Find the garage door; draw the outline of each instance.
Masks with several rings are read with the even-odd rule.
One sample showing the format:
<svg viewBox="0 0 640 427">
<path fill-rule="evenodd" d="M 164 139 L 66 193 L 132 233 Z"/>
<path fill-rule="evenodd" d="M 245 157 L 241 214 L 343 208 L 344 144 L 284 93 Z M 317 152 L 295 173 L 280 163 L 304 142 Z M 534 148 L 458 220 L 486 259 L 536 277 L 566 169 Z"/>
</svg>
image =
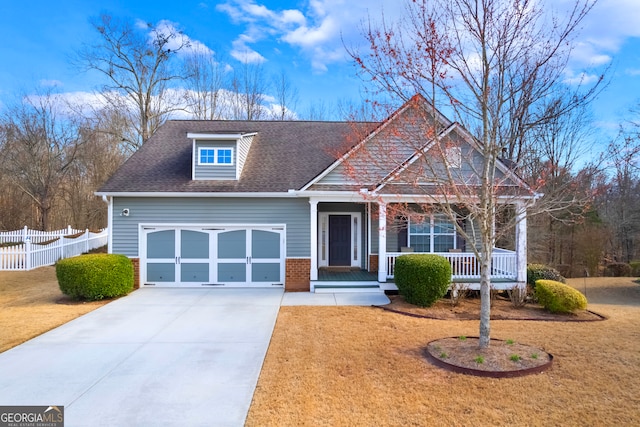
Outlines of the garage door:
<svg viewBox="0 0 640 427">
<path fill-rule="evenodd" d="M 143 285 L 162 286 L 234 286 L 239 287 L 282 286 L 284 282 L 284 262 L 285 234 L 283 226 L 263 227 L 174 227 L 148 227 L 144 226 L 141 233 L 142 251 L 145 255 L 142 261 L 141 277 Z"/>
</svg>

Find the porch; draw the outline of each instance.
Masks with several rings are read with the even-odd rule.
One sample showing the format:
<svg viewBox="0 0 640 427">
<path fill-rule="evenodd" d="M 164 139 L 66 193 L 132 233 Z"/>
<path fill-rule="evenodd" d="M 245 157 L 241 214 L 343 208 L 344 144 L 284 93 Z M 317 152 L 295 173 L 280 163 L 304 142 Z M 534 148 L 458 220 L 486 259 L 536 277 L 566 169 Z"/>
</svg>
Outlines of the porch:
<svg viewBox="0 0 640 427">
<path fill-rule="evenodd" d="M 392 290 L 398 290 L 394 282 L 393 284 L 395 263 L 397 258 L 402 255 L 407 255 L 403 252 L 387 252 L 386 257 L 386 274 L 387 282 L 378 282 L 378 272 L 370 272 L 355 268 L 333 269 L 318 269 L 318 281 L 311 281 L 311 292 L 366 292 Z M 448 259 L 452 269 L 452 283 L 473 290 L 479 290 L 480 284 L 480 264 L 473 253 L 451 252 L 435 253 Z M 492 289 L 510 289 L 518 285 L 517 274 L 517 259 L 516 252 L 496 247 L 492 255 L 491 270 Z"/>
<path fill-rule="evenodd" d="M 478 236 L 470 231 L 478 228 L 471 218 L 462 216 L 456 222 L 439 212 L 429 212 L 414 217 L 396 209 L 381 201 L 364 203 L 331 201 L 311 198 L 310 203 L 311 248 L 310 271 L 310 292 L 363 291 L 398 289 L 393 282 L 396 258 L 407 253 L 432 253 L 445 257 L 452 267 L 452 283 L 459 287 L 477 291 L 480 287 L 480 264 L 471 249 L 478 245 Z M 522 203 L 514 206 L 515 218 L 514 242 L 510 249 L 494 247 L 491 262 L 491 279 L 493 289 L 509 289 L 526 283 L 526 209 Z M 411 205 L 410 210 L 418 213 L 420 207 Z"/>
</svg>

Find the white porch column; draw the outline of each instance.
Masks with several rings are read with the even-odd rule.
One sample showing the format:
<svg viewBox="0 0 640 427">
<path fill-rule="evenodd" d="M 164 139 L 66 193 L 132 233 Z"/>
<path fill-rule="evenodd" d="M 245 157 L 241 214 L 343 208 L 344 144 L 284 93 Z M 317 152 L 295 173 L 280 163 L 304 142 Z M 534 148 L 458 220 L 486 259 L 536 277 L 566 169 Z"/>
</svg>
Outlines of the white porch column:
<svg viewBox="0 0 640 427">
<path fill-rule="evenodd" d="M 318 210 L 318 200 L 309 199 L 310 207 L 310 251 L 311 255 L 310 266 L 310 280 L 314 281 L 318 280 Z"/>
<path fill-rule="evenodd" d="M 515 244 L 516 248 L 516 254 L 517 280 L 523 287 L 527 279 L 526 273 L 527 267 L 527 234 L 526 211 L 526 207 L 522 202 L 515 205 L 516 211 L 516 240 Z"/>
<path fill-rule="evenodd" d="M 386 214 L 387 204 L 384 202 L 379 202 L 379 216 L 378 237 L 379 241 L 378 248 L 378 281 L 382 283 L 386 282 L 387 277 L 386 264 L 386 239 L 387 241 L 386 224 L 387 223 Z"/>
</svg>

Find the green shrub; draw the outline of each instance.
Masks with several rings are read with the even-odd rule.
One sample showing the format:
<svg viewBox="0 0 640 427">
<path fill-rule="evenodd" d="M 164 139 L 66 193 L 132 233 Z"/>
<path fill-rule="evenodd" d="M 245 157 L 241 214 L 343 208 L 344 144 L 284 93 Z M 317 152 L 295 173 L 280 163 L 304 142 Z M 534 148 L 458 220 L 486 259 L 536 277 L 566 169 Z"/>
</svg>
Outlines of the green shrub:
<svg viewBox="0 0 640 427">
<path fill-rule="evenodd" d="M 394 272 L 395 281 L 400 294 L 404 297 L 407 302 L 423 307 L 430 306 L 445 295 L 451 282 L 451 267 L 449 261 L 445 258 L 439 255 L 431 254 L 411 254 L 399 256 L 396 260 Z"/>
<path fill-rule="evenodd" d="M 109 254 L 91 254 L 60 260 L 56 265 L 56 274 L 61 292 L 73 299 L 91 301 L 117 297 L 125 295 L 133 290 L 134 276 L 133 266 L 130 259 L 123 255 Z"/>
<path fill-rule="evenodd" d="M 640 261 L 636 260 L 629 262 L 629 265 L 631 269 L 631 275 L 634 277 L 640 277 Z"/>
<path fill-rule="evenodd" d="M 546 265 L 542 264 L 529 264 L 527 268 L 527 282 L 531 287 L 535 289 L 536 281 L 541 280 L 552 280 L 557 281 L 562 283 L 566 283 L 565 278 L 555 269 Z"/>
<path fill-rule="evenodd" d="M 549 280 L 537 280 L 535 288 L 535 294 L 538 301 L 543 307 L 553 313 L 570 313 L 576 310 L 582 309 L 586 309 L 587 305 L 587 299 L 583 294 L 571 287 L 557 281 Z"/>
<path fill-rule="evenodd" d="M 611 263 L 606 266 L 605 275 L 611 277 L 626 277 L 631 276 L 632 271 L 632 267 L 626 263 L 617 262 L 615 263 Z"/>
</svg>

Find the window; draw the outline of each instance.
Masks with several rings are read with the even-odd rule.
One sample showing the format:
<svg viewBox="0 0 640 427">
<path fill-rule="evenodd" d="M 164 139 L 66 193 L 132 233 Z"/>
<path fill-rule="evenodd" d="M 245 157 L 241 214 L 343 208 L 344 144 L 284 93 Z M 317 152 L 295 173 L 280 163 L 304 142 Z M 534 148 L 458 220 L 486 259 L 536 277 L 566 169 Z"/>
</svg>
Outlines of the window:
<svg viewBox="0 0 640 427">
<path fill-rule="evenodd" d="M 232 162 L 232 150 L 230 149 L 218 149 L 217 152 L 217 163 L 220 164 L 231 164 Z"/>
<path fill-rule="evenodd" d="M 426 218 L 421 222 L 409 222 L 408 246 L 414 249 L 414 252 L 447 252 L 451 249 L 456 249 L 456 239 L 455 226 L 446 215 L 434 215 Z"/>
<path fill-rule="evenodd" d="M 202 164 L 212 164 L 214 163 L 215 155 L 215 150 L 213 149 L 200 149 L 200 158 L 199 163 Z"/>
<path fill-rule="evenodd" d="M 200 147 L 199 150 L 198 163 L 201 165 L 233 165 L 233 148 L 208 148 Z"/>
<path fill-rule="evenodd" d="M 447 147 L 445 154 L 447 164 L 449 168 L 456 168 L 458 169 L 462 167 L 462 152 L 460 147 Z"/>
</svg>

